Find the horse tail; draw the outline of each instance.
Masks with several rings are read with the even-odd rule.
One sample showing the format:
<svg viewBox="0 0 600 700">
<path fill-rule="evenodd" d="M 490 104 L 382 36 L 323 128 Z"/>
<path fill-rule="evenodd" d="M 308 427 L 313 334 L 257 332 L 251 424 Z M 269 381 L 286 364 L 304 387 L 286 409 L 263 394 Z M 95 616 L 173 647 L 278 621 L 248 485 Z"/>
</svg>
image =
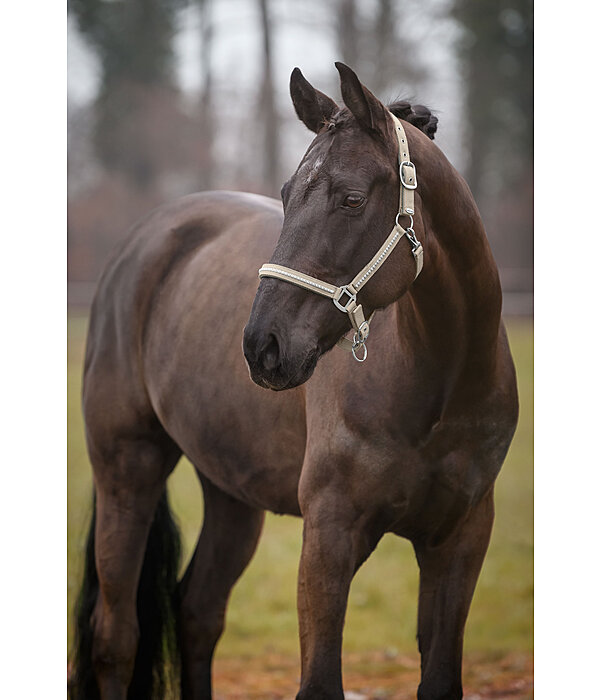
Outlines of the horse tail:
<svg viewBox="0 0 600 700">
<path fill-rule="evenodd" d="M 93 632 L 91 624 L 91 617 L 94 609 L 99 588 L 95 559 L 96 494 L 94 489 L 92 517 L 86 541 L 83 577 L 82 585 L 75 606 L 75 630 L 71 673 L 69 680 L 69 697 L 73 700 L 95 700 L 100 697 L 92 666 L 92 650 Z"/>
<path fill-rule="evenodd" d="M 170 508 L 166 488 L 159 501 L 150 530 L 137 595 L 137 611 L 140 636 L 133 675 L 128 694 L 128 698 L 155 698 L 162 700 L 166 697 L 176 696 L 179 680 L 179 666 L 180 660 L 177 621 L 178 613 L 177 582 L 181 553 L 180 533 Z"/>
<path fill-rule="evenodd" d="M 137 594 L 137 613 L 139 629 L 139 639 L 133 674 L 128 693 L 128 698 L 163 698 L 177 695 L 180 659 L 177 628 L 177 577 L 181 555 L 180 533 L 170 508 L 166 488 L 159 501 L 149 533 Z M 94 491 L 93 502 L 93 514 L 86 542 L 83 581 L 78 597 L 75 610 L 75 633 L 72 670 L 69 691 L 71 700 L 98 700 L 99 692 L 92 664 L 92 651 L 93 631 L 91 620 L 99 590 L 98 576 L 95 563 L 96 495 Z"/>
</svg>

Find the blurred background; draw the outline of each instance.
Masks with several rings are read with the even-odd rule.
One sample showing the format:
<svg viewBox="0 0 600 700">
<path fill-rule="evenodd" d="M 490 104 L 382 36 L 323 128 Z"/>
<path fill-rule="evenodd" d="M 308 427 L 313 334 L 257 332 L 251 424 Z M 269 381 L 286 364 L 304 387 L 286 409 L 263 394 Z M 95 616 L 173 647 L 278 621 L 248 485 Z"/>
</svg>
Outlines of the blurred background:
<svg viewBox="0 0 600 700">
<path fill-rule="evenodd" d="M 466 178 L 478 202 L 502 276 L 506 312 L 524 314 L 532 311 L 533 209 L 533 41 L 531 0 L 421 0 L 417 2 L 392 0 L 68 0 L 68 247 L 69 299 L 72 304 L 87 305 L 109 252 L 138 217 L 161 202 L 201 189 L 240 189 L 279 197 L 280 186 L 294 171 L 312 136 L 295 117 L 288 90 L 289 74 L 296 65 L 315 86 L 341 102 L 334 60 L 341 60 L 355 69 L 364 84 L 386 103 L 402 96 L 430 106 L 439 115 L 438 145 Z"/>
<path fill-rule="evenodd" d="M 497 484 L 497 521 L 466 631 L 466 687 L 476 688 L 478 697 L 532 698 L 533 396 L 533 0 L 213 0 L 68 0 L 68 598 L 71 611 L 80 575 L 85 532 L 90 514 L 91 472 L 86 453 L 80 407 L 81 370 L 88 311 L 96 282 L 111 251 L 137 219 L 162 202 L 202 189 L 237 189 L 277 196 L 313 137 L 295 116 L 287 88 L 292 68 L 299 66 L 309 81 L 341 104 L 336 59 L 351 65 L 368 88 L 386 103 L 402 97 L 429 106 L 440 118 L 436 142 L 471 185 L 500 270 L 504 294 L 504 314 L 517 367 L 522 412 L 515 439 Z M 259 697 L 293 697 L 298 659 L 295 583 L 301 536 L 301 522 L 269 515 L 259 552 L 233 593 L 226 631 L 217 656 L 216 677 L 223 697 Z M 418 671 L 415 636 L 418 572 L 410 544 L 387 536 L 356 578 L 352 588 L 345 635 L 345 675 L 354 690 L 377 683 L 361 697 L 412 698 Z M 202 495 L 190 464 L 183 460 L 169 481 L 171 498 L 184 535 L 184 562 L 189 557 L 202 521 Z"/>
</svg>

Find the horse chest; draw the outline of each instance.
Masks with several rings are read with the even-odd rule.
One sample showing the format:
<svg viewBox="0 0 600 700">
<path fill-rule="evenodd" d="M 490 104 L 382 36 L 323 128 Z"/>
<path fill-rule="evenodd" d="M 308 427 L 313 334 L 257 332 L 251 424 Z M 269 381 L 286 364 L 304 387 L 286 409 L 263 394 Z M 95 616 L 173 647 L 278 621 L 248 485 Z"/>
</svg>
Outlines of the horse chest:
<svg viewBox="0 0 600 700">
<path fill-rule="evenodd" d="M 325 381 L 310 383 L 307 394 L 308 441 L 304 469 L 326 472 L 335 475 L 326 477 L 347 491 L 352 501 L 362 503 L 365 509 L 382 515 L 388 529 L 406 536 L 434 531 L 444 524 L 447 530 L 489 491 L 503 460 L 512 432 L 498 423 L 498 410 L 482 405 L 464 406 L 460 411 L 442 417 L 444 407 L 441 393 L 432 386 L 428 388 L 406 383 L 392 387 L 353 378 L 338 386 L 335 401 L 328 400 L 332 392 Z M 316 405 L 329 409 L 317 411 Z"/>
</svg>

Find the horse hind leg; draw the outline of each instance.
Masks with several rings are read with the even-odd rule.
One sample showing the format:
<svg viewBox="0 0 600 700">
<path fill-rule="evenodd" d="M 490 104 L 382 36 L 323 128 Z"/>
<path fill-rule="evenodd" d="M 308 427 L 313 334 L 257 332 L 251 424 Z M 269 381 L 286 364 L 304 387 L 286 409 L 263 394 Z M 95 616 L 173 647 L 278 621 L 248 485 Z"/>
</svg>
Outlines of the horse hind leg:
<svg viewBox="0 0 600 700">
<path fill-rule="evenodd" d="M 264 512 L 251 507 L 227 495 L 205 478 L 201 477 L 204 496 L 204 522 L 194 554 L 180 585 L 180 607 L 179 622 L 182 668 L 182 697 L 186 700 L 210 700 L 212 696 L 211 668 L 214 649 L 224 629 L 225 612 L 231 589 L 250 561 L 256 549 L 264 520 Z"/>
<path fill-rule="evenodd" d="M 151 438 L 123 438 L 113 441 L 111 452 L 97 450 L 90 439 L 90 455 L 93 465 L 96 494 L 95 559 L 99 590 L 91 620 L 92 632 L 92 663 L 100 697 L 104 700 L 123 700 L 128 697 L 152 697 L 156 674 L 153 665 L 160 655 L 162 630 L 156 628 L 156 610 L 139 611 L 155 618 L 149 625 L 151 641 L 145 639 L 138 645 L 141 626 L 136 608 L 144 597 L 152 599 L 151 591 L 162 584 L 164 562 L 156 561 L 157 553 L 148 541 L 149 532 L 157 527 L 163 531 L 153 533 L 159 556 L 165 552 L 165 538 L 174 538 L 163 515 L 162 522 L 153 522 L 168 476 L 180 457 L 180 451 L 162 431 L 156 431 Z M 141 570 L 149 580 L 140 583 Z"/>
<path fill-rule="evenodd" d="M 473 508 L 466 518 L 446 540 L 434 546 L 425 541 L 413 541 L 420 569 L 420 579 L 418 625 L 418 639 L 421 656 L 421 683 L 418 690 L 418 700 L 459 700 L 463 697 L 461 676 L 464 628 L 475 587 L 488 546 L 494 517 L 493 494 L 491 490 L 478 505 Z"/>
</svg>

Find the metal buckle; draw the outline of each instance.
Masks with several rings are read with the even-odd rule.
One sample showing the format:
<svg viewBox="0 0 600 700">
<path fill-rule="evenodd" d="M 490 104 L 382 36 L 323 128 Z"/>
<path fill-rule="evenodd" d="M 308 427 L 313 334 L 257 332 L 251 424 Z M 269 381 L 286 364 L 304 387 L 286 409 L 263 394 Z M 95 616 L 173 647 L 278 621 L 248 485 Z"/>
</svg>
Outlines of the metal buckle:
<svg viewBox="0 0 600 700">
<path fill-rule="evenodd" d="M 417 186 L 416 166 L 410 161 L 401 161 L 399 169 L 400 179 L 402 186 L 409 190 L 416 190 Z M 403 170 L 403 166 L 411 167 L 413 169 L 414 179 L 414 184 L 407 183 L 404 178 Z"/>
<path fill-rule="evenodd" d="M 364 343 L 368 337 L 370 329 L 368 321 L 364 321 L 360 326 L 358 330 L 355 334 L 355 339 L 358 339 L 359 342 Z"/>
<path fill-rule="evenodd" d="M 340 294 L 338 298 L 332 298 L 333 302 L 338 309 L 343 312 L 348 312 L 348 309 L 353 302 L 356 303 L 356 295 L 349 291 L 346 285 L 340 287 Z M 344 304 L 340 303 L 339 299 L 340 300 L 345 293 L 350 299 Z"/>
</svg>

